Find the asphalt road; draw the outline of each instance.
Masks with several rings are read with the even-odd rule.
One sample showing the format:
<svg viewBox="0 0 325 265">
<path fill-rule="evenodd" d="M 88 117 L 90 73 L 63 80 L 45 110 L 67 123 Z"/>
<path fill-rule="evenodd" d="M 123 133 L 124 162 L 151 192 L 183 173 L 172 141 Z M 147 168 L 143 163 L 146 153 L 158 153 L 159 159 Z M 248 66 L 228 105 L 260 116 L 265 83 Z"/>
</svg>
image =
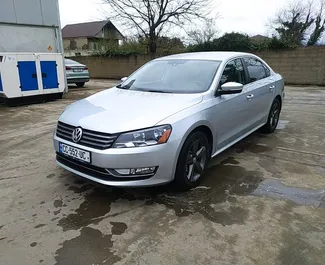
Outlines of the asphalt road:
<svg viewBox="0 0 325 265">
<path fill-rule="evenodd" d="M 0 202 L 0 265 L 21 265 L 50 264 L 72 265 L 113 264 L 183 265 L 202 264 L 242 265 L 247 264 L 318 264 L 323 265 L 325 260 L 325 90 L 317 87 L 287 87 L 283 111 L 278 129 L 271 135 L 255 133 L 212 160 L 201 187 L 185 193 L 172 192 L 169 186 L 146 189 L 120 189 L 103 187 L 84 180 L 56 166 L 51 137 L 58 117 L 68 104 L 112 85 L 114 81 L 94 80 L 82 89 L 71 88 L 63 100 L 40 104 L 10 108 L 0 104 Z"/>
</svg>

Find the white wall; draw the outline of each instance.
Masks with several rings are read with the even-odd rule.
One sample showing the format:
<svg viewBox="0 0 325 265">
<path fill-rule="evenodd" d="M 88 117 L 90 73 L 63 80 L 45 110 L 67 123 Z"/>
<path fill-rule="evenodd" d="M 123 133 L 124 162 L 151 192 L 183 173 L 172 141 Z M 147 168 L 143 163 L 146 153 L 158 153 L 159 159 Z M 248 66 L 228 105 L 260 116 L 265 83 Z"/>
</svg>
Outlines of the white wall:
<svg viewBox="0 0 325 265">
<path fill-rule="evenodd" d="M 59 13 L 58 0 L 0 0 L 0 52 L 42 52 L 63 53 L 63 48 Z"/>
<path fill-rule="evenodd" d="M 34 25 L 53 26 L 60 27 L 60 23 L 58 5 L 58 0 L 0 0 L 0 22 L 7 23 L 23 24 Z"/>
<path fill-rule="evenodd" d="M 38 53 L 43 52 L 59 53 L 58 45 L 58 41 L 56 37 L 56 28 L 44 27 L 24 26 L 5 24 L 0 25 L 0 52 L 34 52 Z M 52 49 L 47 49 L 52 46 Z"/>
</svg>

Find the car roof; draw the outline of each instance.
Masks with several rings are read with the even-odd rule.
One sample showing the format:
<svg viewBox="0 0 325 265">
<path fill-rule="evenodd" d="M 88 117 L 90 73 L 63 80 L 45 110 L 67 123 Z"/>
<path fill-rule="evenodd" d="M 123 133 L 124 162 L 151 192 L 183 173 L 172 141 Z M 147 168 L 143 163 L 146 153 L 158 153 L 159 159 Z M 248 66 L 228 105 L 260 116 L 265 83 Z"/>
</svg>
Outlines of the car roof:
<svg viewBox="0 0 325 265">
<path fill-rule="evenodd" d="M 212 60 L 225 61 L 231 59 L 235 57 L 247 56 L 251 56 L 256 57 L 255 55 L 247 53 L 237 52 L 195 52 L 193 53 L 185 53 L 167 56 L 156 59 L 159 60 L 179 59 L 188 60 Z"/>
</svg>

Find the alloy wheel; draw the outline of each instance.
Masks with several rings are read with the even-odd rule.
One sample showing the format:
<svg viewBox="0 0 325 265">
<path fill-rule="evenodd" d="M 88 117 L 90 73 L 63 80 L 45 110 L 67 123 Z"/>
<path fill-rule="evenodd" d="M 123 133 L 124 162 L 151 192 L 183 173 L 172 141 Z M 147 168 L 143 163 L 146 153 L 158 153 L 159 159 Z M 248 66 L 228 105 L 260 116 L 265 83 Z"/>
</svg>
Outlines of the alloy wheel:
<svg viewBox="0 0 325 265">
<path fill-rule="evenodd" d="M 192 144 L 188 152 L 186 162 L 186 173 L 187 179 L 191 182 L 196 182 L 201 176 L 205 168 L 207 160 L 207 148 L 205 145 L 204 141 L 200 139 L 196 139 Z"/>
<path fill-rule="evenodd" d="M 279 120 L 280 112 L 280 106 L 279 102 L 275 102 L 273 106 L 270 120 L 270 124 L 272 128 L 275 128 L 277 125 Z"/>
</svg>

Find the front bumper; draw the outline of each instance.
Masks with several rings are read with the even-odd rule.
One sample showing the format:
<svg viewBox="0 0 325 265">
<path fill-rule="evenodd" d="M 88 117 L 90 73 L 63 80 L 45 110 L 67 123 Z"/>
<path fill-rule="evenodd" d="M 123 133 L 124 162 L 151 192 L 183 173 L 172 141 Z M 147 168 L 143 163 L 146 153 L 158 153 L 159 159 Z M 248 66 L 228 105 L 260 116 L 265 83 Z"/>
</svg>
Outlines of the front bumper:
<svg viewBox="0 0 325 265">
<path fill-rule="evenodd" d="M 71 172 L 80 176 L 104 185 L 124 187 L 138 187 L 153 186 L 167 183 L 172 181 L 174 177 L 178 154 L 180 148 L 181 140 L 166 143 L 166 144 L 147 147 L 127 148 L 115 149 L 117 148 L 112 148 L 104 150 L 98 150 L 73 143 L 60 138 L 55 135 L 54 138 L 54 146 L 55 150 L 58 154 L 59 150 L 59 142 L 60 142 L 91 152 L 91 166 L 83 163 L 69 159 L 66 162 L 63 155 L 58 155 L 56 161 L 59 166 Z M 149 177 L 128 176 L 116 176 L 104 174 L 106 168 L 111 169 L 139 168 L 144 167 L 154 167 L 158 165 L 158 168 L 154 175 Z"/>
</svg>

